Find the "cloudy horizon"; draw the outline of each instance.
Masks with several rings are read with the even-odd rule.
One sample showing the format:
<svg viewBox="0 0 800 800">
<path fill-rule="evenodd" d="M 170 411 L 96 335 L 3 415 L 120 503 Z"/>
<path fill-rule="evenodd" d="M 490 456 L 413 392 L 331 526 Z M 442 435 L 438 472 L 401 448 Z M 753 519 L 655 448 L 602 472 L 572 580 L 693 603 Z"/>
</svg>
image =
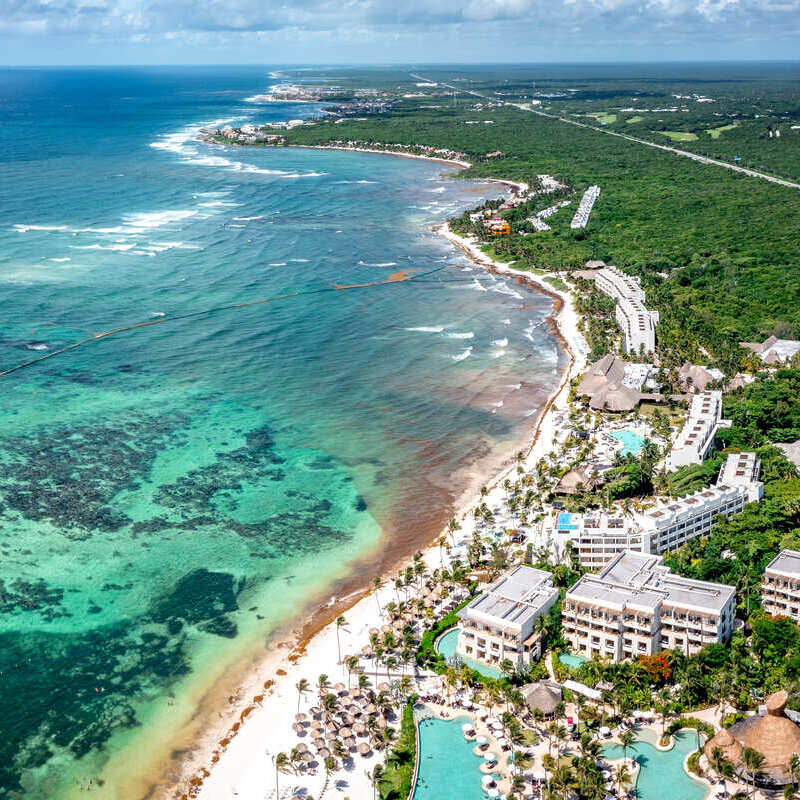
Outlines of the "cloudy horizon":
<svg viewBox="0 0 800 800">
<path fill-rule="evenodd" d="M 0 60 L 4 65 L 204 64 L 303 64 L 567 62 L 753 60 L 797 60 L 800 37 L 800 0 L 562 0 L 550 4 L 540 0 L 466 0 L 461 6 L 444 0 L 409 0 L 402 4 L 380 0 L 301 0 L 288 4 L 250 0 L 208 0 L 200 4 L 179 0 L 0 0 Z"/>
</svg>

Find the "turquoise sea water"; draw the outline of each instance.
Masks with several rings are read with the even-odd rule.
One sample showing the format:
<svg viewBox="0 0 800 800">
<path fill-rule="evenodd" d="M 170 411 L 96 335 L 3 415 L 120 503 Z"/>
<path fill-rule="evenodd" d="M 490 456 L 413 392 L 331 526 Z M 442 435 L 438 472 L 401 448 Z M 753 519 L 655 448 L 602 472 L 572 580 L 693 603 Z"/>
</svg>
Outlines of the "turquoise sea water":
<svg viewBox="0 0 800 800">
<path fill-rule="evenodd" d="M 436 644 L 437 651 L 448 660 L 456 654 L 457 641 L 459 633 L 458 628 L 454 628 L 442 635 L 438 640 Z M 501 678 L 502 672 L 498 669 L 482 663 L 470 658 L 459 654 L 458 657 L 465 665 L 490 678 Z"/>
<path fill-rule="evenodd" d="M 458 798 L 462 800 L 481 800 L 484 796 L 481 782 L 482 774 L 479 769 L 482 760 L 473 754 L 475 745 L 464 738 L 461 727 L 466 718 L 461 717 L 450 720 L 431 718 L 419 722 L 419 758 L 418 777 L 413 796 L 414 800 L 440 800 L 444 798 Z"/>
<path fill-rule="evenodd" d="M 171 733 L 191 718 L 203 690 L 265 644 L 279 625 L 296 617 L 312 598 L 327 598 L 360 557 L 365 575 L 439 530 L 460 490 L 484 477 L 529 427 L 559 375 L 564 360 L 545 322 L 550 300 L 474 268 L 429 226 L 497 191 L 494 187 L 447 180 L 442 165 L 375 155 L 310 150 L 212 147 L 195 140 L 198 127 L 218 120 L 292 119 L 318 111 L 307 105 L 249 103 L 272 82 L 265 69 L 0 70 L 0 269 L 0 371 L 89 337 L 86 345 L 0 378 L 0 675 L 0 798 L 76 798 L 91 778 L 96 798 L 130 797 L 125 777 L 144 770 L 142 743 L 169 754 Z M 399 270 L 417 270 L 415 281 L 341 291 L 335 288 L 381 281 Z M 93 335 L 138 322 L 173 320 L 96 340 Z M 261 305 L 230 306 L 287 295 Z"/>
<path fill-rule="evenodd" d="M 641 767 L 636 786 L 638 800 L 703 800 L 709 792 L 706 785 L 690 777 L 683 766 L 686 757 L 697 748 L 697 738 L 695 732 L 680 732 L 675 735 L 675 744 L 670 751 L 660 751 L 650 743 L 640 739 L 635 742 L 635 751 L 628 749 L 628 757 L 634 757 Z M 610 760 L 624 758 L 623 749 L 617 745 L 611 745 L 603 748 L 603 755 Z"/>
</svg>

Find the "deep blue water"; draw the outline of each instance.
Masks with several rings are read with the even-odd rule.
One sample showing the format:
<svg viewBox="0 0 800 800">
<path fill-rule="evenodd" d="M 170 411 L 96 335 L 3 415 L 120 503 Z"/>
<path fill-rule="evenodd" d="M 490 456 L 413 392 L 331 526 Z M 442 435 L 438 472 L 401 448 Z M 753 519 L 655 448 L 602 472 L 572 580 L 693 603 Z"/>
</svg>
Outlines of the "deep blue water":
<svg viewBox="0 0 800 800">
<path fill-rule="evenodd" d="M 563 359 L 545 321 L 551 301 L 472 267 L 428 227 L 498 189 L 444 178 L 442 165 L 376 155 L 295 149 L 221 148 L 196 141 L 197 128 L 216 121 L 284 120 L 316 113 L 314 106 L 247 102 L 273 82 L 266 69 L 0 70 L 0 371 L 87 338 L 88 344 L 0 378 L 0 673 L 0 797 L 79 797 L 82 781 L 105 780 L 95 797 L 125 797 L 123 782 L 103 778 L 142 768 L 126 751 L 144 729 L 153 748 L 168 748 L 170 734 L 195 710 L 188 687 L 211 684 L 317 596 L 326 596 L 360 556 L 375 571 L 395 551 L 434 536 L 459 491 L 486 474 L 525 433 L 557 378 Z M 377 282 L 400 270 L 416 270 L 414 281 L 342 291 L 334 287 Z M 167 321 L 96 340 L 94 335 L 140 322 Z M 269 303 L 228 308 L 284 295 Z"/>
</svg>

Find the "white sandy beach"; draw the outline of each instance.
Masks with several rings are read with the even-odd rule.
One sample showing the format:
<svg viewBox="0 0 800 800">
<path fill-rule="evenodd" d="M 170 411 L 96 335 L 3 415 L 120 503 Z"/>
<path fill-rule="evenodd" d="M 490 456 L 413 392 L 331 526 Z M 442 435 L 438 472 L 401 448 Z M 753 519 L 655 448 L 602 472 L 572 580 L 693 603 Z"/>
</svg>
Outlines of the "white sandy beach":
<svg viewBox="0 0 800 800">
<path fill-rule="evenodd" d="M 319 674 L 326 673 L 332 683 L 348 683 L 347 671 L 337 655 L 358 654 L 369 641 L 369 629 L 384 625 L 377 608 L 396 598 L 392 576 L 385 575 L 386 585 L 376 594 L 372 592 L 358 599 L 344 614 L 348 624 L 340 630 L 338 645 L 335 623 L 328 624 L 309 640 L 304 651 L 298 653 L 286 647 L 276 649 L 253 670 L 252 680 L 238 692 L 242 700 L 220 715 L 220 725 L 198 746 L 191 760 L 191 774 L 184 777 L 178 794 L 212 800 L 229 797 L 256 800 L 276 797 L 276 771 L 272 760 L 278 752 L 287 752 L 300 741 L 291 728 L 298 710 L 304 712 L 319 703 L 315 687 Z M 587 347 L 577 328 L 577 315 L 570 295 L 542 283 L 541 289 L 561 299 L 562 306 L 554 321 L 571 357 L 557 390 L 543 410 L 524 460 L 528 469 L 552 449 L 567 403 L 570 380 L 584 369 Z M 381 752 L 365 758 L 354 753 L 352 766 L 332 775 L 324 796 L 366 800 L 374 795 L 367 771 L 386 757 Z M 277 774 L 280 796 L 309 794 L 318 799 L 325 783 L 325 769 L 319 766 L 315 774 Z M 446 225 L 436 228 L 477 263 L 535 284 L 531 275 L 490 259 L 473 243 L 451 233 Z M 514 462 L 497 475 L 484 501 L 491 506 L 501 505 L 505 495 L 500 483 L 517 468 Z M 458 534 L 461 541 L 467 541 L 475 523 L 468 512 L 480 499 L 473 497 L 461 506 L 459 516 L 462 526 Z M 441 566 L 442 552 L 433 544 L 422 556 L 431 569 Z M 373 661 L 361 661 L 373 684 L 387 680 L 385 671 L 374 672 Z M 299 697 L 295 685 L 304 677 L 313 688 L 307 695 Z M 427 679 L 438 689 L 438 678 L 418 674 L 419 689 Z M 240 719 L 243 711 L 249 707 L 245 720 Z M 189 778 L 193 775 L 196 781 L 190 786 Z M 265 691 L 265 682 L 274 681 Z M 395 669 L 391 678 L 400 676 Z"/>
</svg>

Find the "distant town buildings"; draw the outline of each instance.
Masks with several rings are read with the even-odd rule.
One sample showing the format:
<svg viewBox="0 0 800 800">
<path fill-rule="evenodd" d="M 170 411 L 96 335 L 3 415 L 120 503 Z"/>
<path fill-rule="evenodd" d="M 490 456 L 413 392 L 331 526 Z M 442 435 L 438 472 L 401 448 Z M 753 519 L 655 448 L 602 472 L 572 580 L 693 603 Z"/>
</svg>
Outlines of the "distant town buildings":
<svg viewBox="0 0 800 800">
<path fill-rule="evenodd" d="M 692 399 L 684 424 L 667 457 L 666 468 L 671 471 L 683 466 L 695 463 L 702 463 L 710 449 L 717 431 L 722 425 L 722 392 L 717 390 L 709 390 L 696 395 Z"/>
<path fill-rule="evenodd" d="M 768 564 L 763 575 L 761 596 L 763 609 L 771 615 L 778 615 L 790 617 L 796 622 L 800 623 L 800 552 L 788 549 L 784 549 Z"/>
<path fill-rule="evenodd" d="M 624 551 L 660 555 L 675 549 L 692 539 L 710 533 L 716 515 L 729 515 L 741 511 L 747 503 L 759 501 L 763 496 L 763 484 L 759 479 L 760 463 L 753 453 L 730 454 L 721 469 L 716 484 L 676 500 L 664 500 L 652 508 L 627 515 L 596 510 L 581 514 L 555 510 L 542 520 L 536 543 L 557 558 L 566 558 L 567 542 L 581 565 L 592 570 L 601 567 Z"/>
<path fill-rule="evenodd" d="M 679 649 L 689 656 L 712 642 L 728 642 L 733 630 L 735 611 L 735 589 L 731 586 L 689 579 L 673 575 L 658 556 L 626 552 L 620 554 L 597 575 L 586 574 L 566 593 L 562 613 L 562 630 L 573 651 L 588 657 L 601 656 L 617 662 L 629 657 L 652 655 L 666 649 Z"/>
<path fill-rule="evenodd" d="M 590 213 L 601 191 L 599 186 L 593 185 L 586 190 L 579 204 L 570 226 L 573 229 L 583 228 L 587 225 Z"/>
<path fill-rule="evenodd" d="M 518 566 L 500 579 L 458 612 L 459 626 L 456 654 L 490 665 L 496 666 L 507 658 L 517 667 L 541 656 L 541 637 L 535 630 L 536 620 L 550 609 L 558 598 L 558 590 L 553 586 L 552 575 L 548 572 L 526 566 Z"/>
</svg>

